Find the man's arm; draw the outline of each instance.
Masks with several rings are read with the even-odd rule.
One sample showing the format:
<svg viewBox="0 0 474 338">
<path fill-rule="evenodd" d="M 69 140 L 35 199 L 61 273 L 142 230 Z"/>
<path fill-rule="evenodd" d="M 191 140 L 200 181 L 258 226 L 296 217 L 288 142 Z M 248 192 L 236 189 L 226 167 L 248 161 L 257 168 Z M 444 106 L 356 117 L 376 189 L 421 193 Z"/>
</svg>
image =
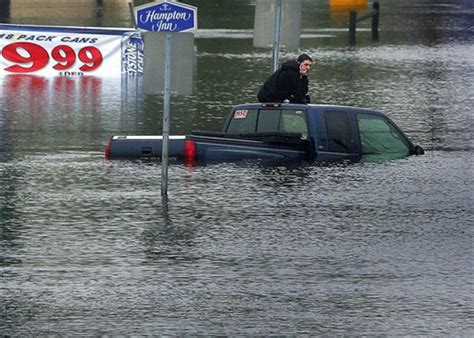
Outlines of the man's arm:
<svg viewBox="0 0 474 338">
<path fill-rule="evenodd" d="M 278 87 L 281 94 L 284 98 L 289 100 L 291 102 L 295 102 L 295 98 L 299 95 L 298 94 L 302 89 L 299 88 L 300 85 L 299 74 L 291 70 L 286 70 L 280 74 L 278 81 Z"/>
<path fill-rule="evenodd" d="M 299 75 L 294 77 L 292 81 L 289 100 L 293 103 L 309 103 L 310 100 L 308 94 L 307 96 L 308 88 L 308 80 L 307 76 L 302 76 L 299 79 Z"/>
<path fill-rule="evenodd" d="M 305 102 L 308 90 L 308 77 L 303 75 L 298 83 L 297 88 L 295 95 L 295 96 L 301 103 L 308 103 L 310 102 Z"/>
</svg>

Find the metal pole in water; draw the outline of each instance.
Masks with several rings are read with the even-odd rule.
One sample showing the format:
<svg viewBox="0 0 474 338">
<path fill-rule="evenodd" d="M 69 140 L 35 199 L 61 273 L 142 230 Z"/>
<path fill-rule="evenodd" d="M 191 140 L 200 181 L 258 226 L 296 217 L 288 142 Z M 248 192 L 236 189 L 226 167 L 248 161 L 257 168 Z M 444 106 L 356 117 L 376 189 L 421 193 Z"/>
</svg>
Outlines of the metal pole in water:
<svg viewBox="0 0 474 338">
<path fill-rule="evenodd" d="M 279 63 L 280 36 L 281 16 L 282 9 L 281 8 L 281 0 L 276 0 L 275 18 L 274 27 L 274 33 L 273 54 L 273 61 L 272 72 L 274 72 L 278 69 Z"/>
<path fill-rule="evenodd" d="M 351 46 L 355 46 L 356 44 L 356 27 L 357 17 L 357 13 L 356 11 L 352 11 L 350 12 L 349 21 L 349 45 Z"/>
<path fill-rule="evenodd" d="M 371 27 L 372 35 L 372 40 L 373 42 L 377 42 L 379 39 L 378 29 L 379 25 L 379 21 L 380 9 L 379 2 L 375 1 L 373 4 L 373 13 L 374 13 L 372 17 L 372 29 Z"/>
<path fill-rule="evenodd" d="M 170 123 L 170 102 L 171 92 L 170 88 L 171 78 L 171 33 L 166 33 L 165 38 L 165 58 L 164 81 L 164 96 L 163 111 L 162 152 L 162 169 L 161 192 L 162 197 L 167 195 L 168 177 L 168 150 Z"/>
</svg>

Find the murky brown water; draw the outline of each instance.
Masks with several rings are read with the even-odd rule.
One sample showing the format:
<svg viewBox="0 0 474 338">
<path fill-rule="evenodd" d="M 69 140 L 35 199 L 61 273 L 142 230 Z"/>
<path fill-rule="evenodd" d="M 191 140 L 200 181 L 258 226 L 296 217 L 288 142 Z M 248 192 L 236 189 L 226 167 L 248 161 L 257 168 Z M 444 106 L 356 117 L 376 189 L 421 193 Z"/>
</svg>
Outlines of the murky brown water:
<svg viewBox="0 0 474 338">
<path fill-rule="evenodd" d="M 382 1 L 380 42 L 372 45 L 368 29 L 359 32 L 357 48 L 348 49 L 344 20 L 329 11 L 325 1 L 304 1 L 302 49 L 315 57 L 316 65 L 310 80 L 312 101 L 366 106 L 384 111 L 416 142 L 428 149 L 427 155 L 388 162 L 329 166 L 268 166 L 258 163 L 223 164 L 192 168 L 170 166 L 169 201 L 163 201 L 160 192 L 160 163 L 106 161 L 103 156 L 104 143 L 113 134 L 158 134 L 161 129 L 162 98 L 143 95 L 136 79 L 5 77 L 0 82 L 0 333 L 13 336 L 36 335 L 258 334 L 473 335 L 473 221 L 473 131 L 474 53 L 473 8 L 470 1 Z M 203 19 L 196 40 L 197 58 L 194 96 L 172 98 L 172 133 L 186 133 L 193 129 L 219 130 L 232 104 L 254 101 L 256 92 L 271 68 L 271 51 L 252 48 L 253 6 L 248 2 L 223 1 L 217 8 L 213 1 L 194 1 Z M 111 9 L 94 18 L 66 18 L 73 25 L 129 25 L 125 13 L 120 20 Z M 51 24 L 52 18 L 25 17 L 21 23 Z M 292 57 L 299 52 L 283 52 L 282 58 Z"/>
</svg>

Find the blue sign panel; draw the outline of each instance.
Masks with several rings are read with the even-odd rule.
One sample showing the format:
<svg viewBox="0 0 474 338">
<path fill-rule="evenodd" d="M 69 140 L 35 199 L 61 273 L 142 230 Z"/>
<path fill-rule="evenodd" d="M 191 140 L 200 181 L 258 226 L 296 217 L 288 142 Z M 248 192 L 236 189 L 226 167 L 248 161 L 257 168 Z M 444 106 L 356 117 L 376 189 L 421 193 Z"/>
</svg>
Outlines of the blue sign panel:
<svg viewBox="0 0 474 338">
<path fill-rule="evenodd" d="M 197 29 L 197 8 L 189 5 L 176 2 L 171 2 L 164 1 L 160 2 L 155 2 L 141 6 L 135 8 L 135 13 L 137 24 L 137 28 L 155 32 L 183 32 Z"/>
</svg>

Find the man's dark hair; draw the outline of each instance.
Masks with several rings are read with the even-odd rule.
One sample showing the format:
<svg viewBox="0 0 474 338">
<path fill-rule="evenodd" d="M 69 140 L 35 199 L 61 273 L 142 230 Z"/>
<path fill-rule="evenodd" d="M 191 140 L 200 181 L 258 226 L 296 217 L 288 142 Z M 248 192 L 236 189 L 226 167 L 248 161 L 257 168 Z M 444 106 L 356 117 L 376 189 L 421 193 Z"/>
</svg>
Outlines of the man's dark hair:
<svg viewBox="0 0 474 338">
<path fill-rule="evenodd" d="M 299 55 L 297 61 L 299 63 L 301 63 L 307 60 L 308 60 L 312 62 L 313 62 L 312 58 L 307 54 L 304 53 L 304 54 Z"/>
</svg>

